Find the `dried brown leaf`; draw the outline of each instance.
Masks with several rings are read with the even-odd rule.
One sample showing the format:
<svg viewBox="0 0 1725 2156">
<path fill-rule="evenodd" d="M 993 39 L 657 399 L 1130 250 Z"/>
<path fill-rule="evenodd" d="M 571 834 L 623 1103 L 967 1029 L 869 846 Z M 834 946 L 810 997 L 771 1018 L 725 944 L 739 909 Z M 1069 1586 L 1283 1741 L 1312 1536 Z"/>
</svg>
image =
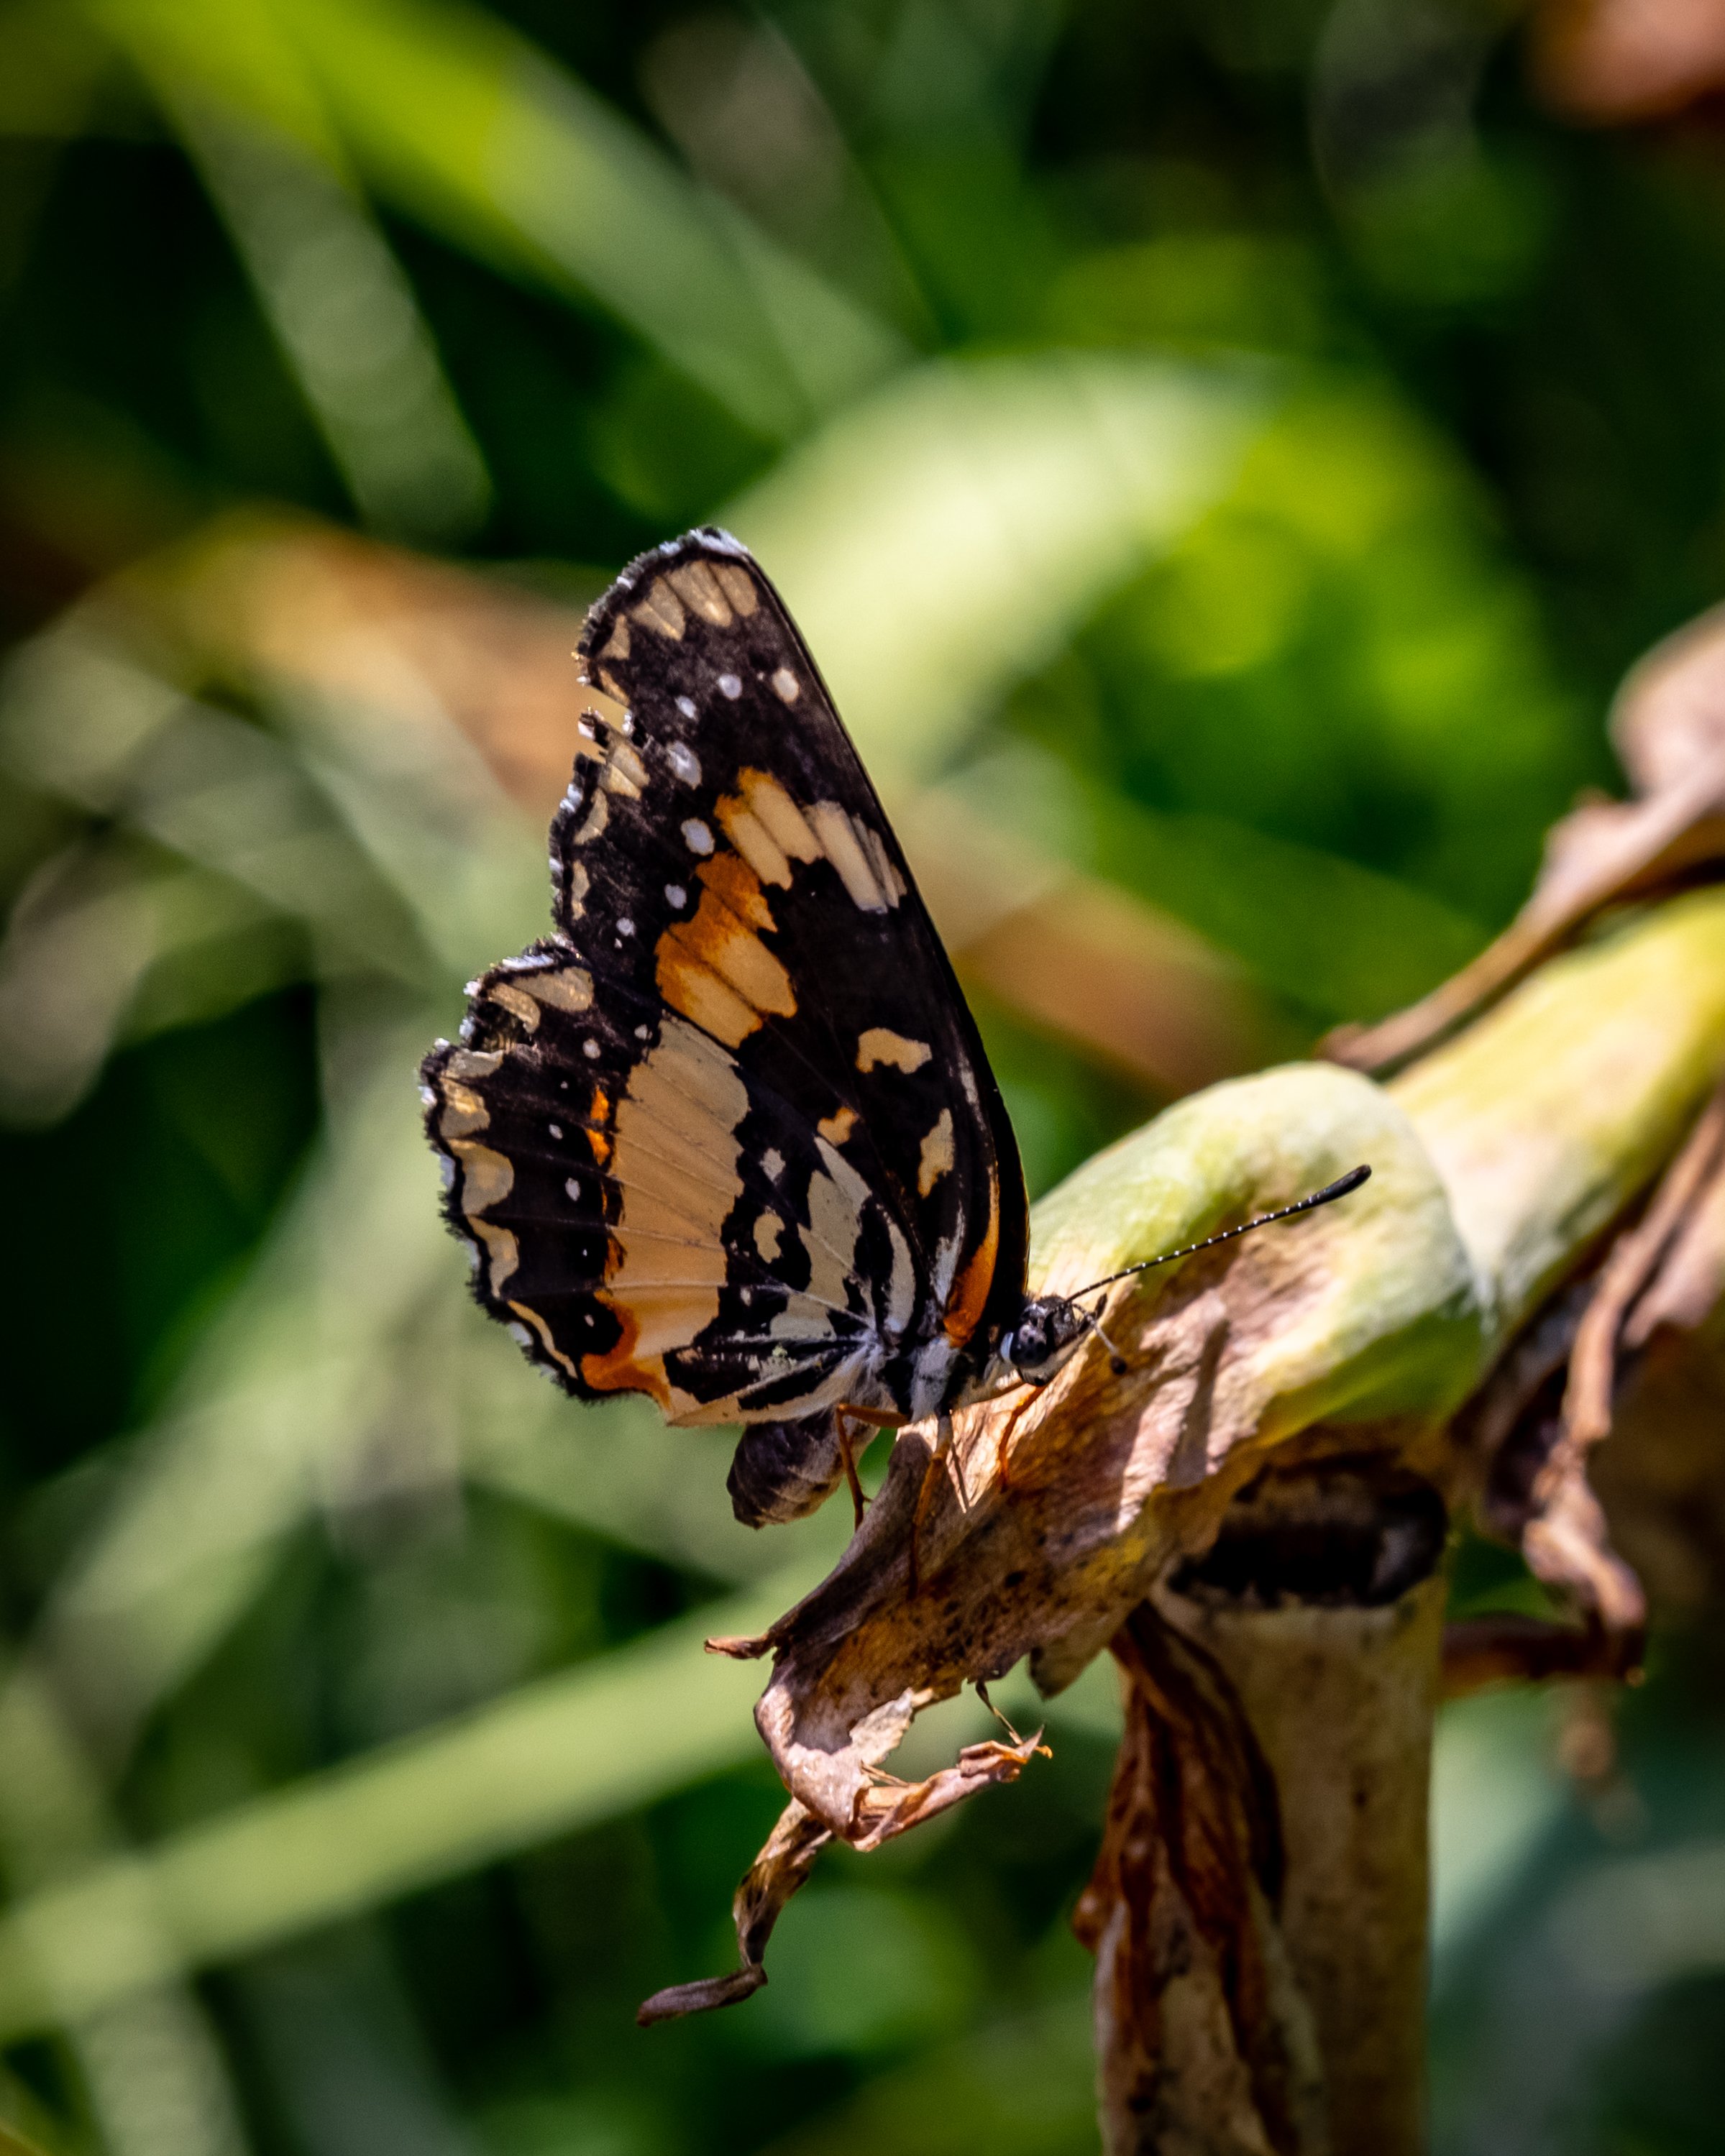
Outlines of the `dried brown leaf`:
<svg viewBox="0 0 1725 2156">
<path fill-rule="evenodd" d="M 1496 1612 L 1457 1621 L 1445 1628 L 1443 1642 L 1442 1680 L 1445 1697 L 1459 1697 L 1501 1683 L 1543 1681 L 1554 1677 L 1609 1676 L 1622 1674 L 1617 1645 L 1601 1625 L 1572 1626 L 1511 1612 Z"/>
<path fill-rule="evenodd" d="M 1725 1174 L 1725 1087 L 1713 1096 L 1656 1190 L 1642 1219 L 1615 1241 L 1577 1329 L 1563 1407 L 1561 1437 L 1534 1490 L 1536 1504 L 1546 1499 L 1563 1479 L 1576 1471 L 1578 1457 L 1610 1432 L 1621 1339 L 1632 1308 L 1649 1296 L 1705 1193 Z M 1675 1290 L 1678 1304 L 1693 1297 L 1697 1286 L 1692 1270 Z M 1656 1301 L 1668 1308 L 1672 1288 L 1666 1288 Z"/>
<path fill-rule="evenodd" d="M 765 1947 L 784 1905 L 808 1879 L 820 1850 L 832 1839 L 830 1833 L 798 1803 L 788 1805 L 734 1897 L 732 1913 L 739 1946 L 740 1967 L 724 1976 L 668 1988 L 652 1995 L 637 2010 L 637 2023 L 643 2026 L 739 2002 L 764 1985 L 768 1979 L 763 1964 Z"/>
<path fill-rule="evenodd" d="M 1322 2147 L 1322 2096 L 1310 2028 L 1288 1976 L 1274 1912 L 1283 1859 L 1274 1784 L 1231 1686 L 1212 1659 L 1145 1605 L 1134 1611 L 1111 1645 L 1127 1683 L 1127 1717 L 1097 1866 L 1074 1915 L 1075 1930 L 1098 1958 L 1096 2009 L 1103 2130 L 1109 2156 L 1130 2156 L 1184 2145 L 1270 2156 L 1299 2156 Z"/>
<path fill-rule="evenodd" d="M 1530 57 L 1534 85 L 1543 100 L 1564 117 L 1594 125 L 1620 126 L 1671 116 L 1725 85 L 1725 0 L 1546 0 L 1534 15 Z"/>
<path fill-rule="evenodd" d="M 1486 1619 L 1453 1630 L 1445 1649 L 1446 1682 L 1457 1691 L 1508 1677 L 1585 1673 L 1620 1674 L 1638 1665 L 1646 1616 L 1646 1597 L 1635 1570 L 1615 1549 L 1607 1512 L 1590 1481 L 1591 1454 L 1613 1432 L 1627 1370 L 1661 1332 L 1693 1331 L 1713 1312 L 1725 1281 L 1725 1086 L 1709 1101 L 1640 1218 L 1620 1232 L 1596 1270 L 1565 1287 L 1509 1351 L 1457 1424 L 1457 1437 L 1485 1469 L 1481 1510 L 1487 1526 L 1519 1543 L 1534 1575 L 1568 1599 L 1584 1622 L 1581 1630 Z"/>
<path fill-rule="evenodd" d="M 1492 1003 L 1611 906 L 1653 896 L 1725 866 L 1725 609 L 1716 609 L 1657 647 L 1627 676 L 1615 707 L 1612 732 L 1639 798 L 1627 802 L 1589 799 L 1551 829 L 1535 891 L 1511 926 L 1468 965 L 1414 1005 L 1374 1025 L 1339 1027 L 1326 1039 L 1322 1052 L 1348 1066 L 1381 1075 L 1420 1057 Z"/>
<path fill-rule="evenodd" d="M 1646 1281 L 1625 1312 L 1615 1340 L 1610 1406 L 1611 1440 L 1589 1457 L 1589 1474 L 1609 1519 L 1615 1541 L 1666 1609 L 1694 1613 L 1725 1598 L 1725 1163 L 1717 1158 L 1692 1189 Z M 1699 1128 L 1688 1152 L 1692 1163 L 1702 1155 L 1707 1132 Z"/>
</svg>

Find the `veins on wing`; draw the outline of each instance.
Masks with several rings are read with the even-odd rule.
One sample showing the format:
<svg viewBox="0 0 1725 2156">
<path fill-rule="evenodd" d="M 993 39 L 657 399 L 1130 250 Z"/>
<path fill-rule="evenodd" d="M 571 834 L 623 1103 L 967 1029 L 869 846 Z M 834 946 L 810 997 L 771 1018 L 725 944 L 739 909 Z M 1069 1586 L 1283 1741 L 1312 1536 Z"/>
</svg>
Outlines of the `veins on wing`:
<svg viewBox="0 0 1725 2156">
<path fill-rule="evenodd" d="M 694 1176 L 683 1164 L 652 1148 L 639 1134 L 631 1149 L 670 1172 L 732 1201 L 730 1209 L 746 1199 L 791 1214 L 787 1222 L 806 1244 L 814 1244 L 843 1268 L 850 1260 L 810 1224 L 797 1216 L 778 1188 L 767 1182 L 756 1163 L 748 1163 L 748 1179 L 740 1186 L 733 1177 L 720 1183 Z M 621 1192 L 633 1190 L 675 1211 L 673 1203 L 649 1187 L 620 1177 L 612 1168 L 598 1172 L 602 1181 Z M 825 1173 L 824 1168 L 815 1168 L 811 1173 Z M 608 1223 L 614 1232 L 619 1224 Z M 702 1224 L 691 1220 L 691 1224 L 699 1227 Z"/>
</svg>

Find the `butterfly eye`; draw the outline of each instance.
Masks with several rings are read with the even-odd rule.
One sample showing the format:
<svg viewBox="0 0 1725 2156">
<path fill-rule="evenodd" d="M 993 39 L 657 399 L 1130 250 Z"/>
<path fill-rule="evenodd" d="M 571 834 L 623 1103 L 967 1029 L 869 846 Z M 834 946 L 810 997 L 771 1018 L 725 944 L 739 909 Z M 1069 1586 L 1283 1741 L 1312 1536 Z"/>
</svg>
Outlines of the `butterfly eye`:
<svg viewBox="0 0 1725 2156">
<path fill-rule="evenodd" d="M 1016 1368 L 1026 1373 L 1038 1369 L 1047 1359 L 1055 1348 L 1045 1313 L 1034 1304 L 1028 1307 L 1003 1350 Z"/>
<path fill-rule="evenodd" d="M 1086 1314 L 1064 1298 L 1034 1298 L 1025 1305 L 1016 1327 L 1003 1343 L 1001 1353 L 1023 1376 L 1035 1383 L 1054 1374 L 1049 1367 L 1087 1331 L 1090 1322 Z"/>
</svg>

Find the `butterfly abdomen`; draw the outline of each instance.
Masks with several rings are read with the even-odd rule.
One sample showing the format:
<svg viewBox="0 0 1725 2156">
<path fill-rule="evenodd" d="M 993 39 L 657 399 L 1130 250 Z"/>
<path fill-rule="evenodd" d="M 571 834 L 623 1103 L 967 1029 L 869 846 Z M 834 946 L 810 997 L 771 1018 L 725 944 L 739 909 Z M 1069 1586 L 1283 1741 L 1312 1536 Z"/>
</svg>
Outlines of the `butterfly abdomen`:
<svg viewBox="0 0 1725 2156">
<path fill-rule="evenodd" d="M 735 1517 L 752 1527 L 793 1521 L 814 1512 L 836 1488 L 844 1474 L 843 1454 L 835 1414 L 828 1414 L 795 1421 L 757 1423 L 743 1430 L 727 1479 Z"/>
</svg>

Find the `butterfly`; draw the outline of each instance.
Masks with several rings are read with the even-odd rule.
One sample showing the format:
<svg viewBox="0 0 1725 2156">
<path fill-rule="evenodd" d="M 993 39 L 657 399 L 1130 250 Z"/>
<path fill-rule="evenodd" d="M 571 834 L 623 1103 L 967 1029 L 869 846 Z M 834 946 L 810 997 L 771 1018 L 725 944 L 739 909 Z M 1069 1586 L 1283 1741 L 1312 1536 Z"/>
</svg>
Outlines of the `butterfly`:
<svg viewBox="0 0 1725 2156">
<path fill-rule="evenodd" d="M 1027 1191 L 1011 1126 L 974 1022 L 883 808 L 787 607 L 744 547 L 706 526 L 634 560 L 589 612 L 577 651 L 583 680 L 609 701 L 580 716 L 572 778 L 550 829 L 553 932 L 473 982 L 459 1041 L 438 1043 L 422 1066 L 427 1132 L 444 1165 L 446 1219 L 469 1246 L 475 1295 L 536 1364 L 580 1399 L 645 1393 L 675 1425 L 743 1424 L 728 1484 L 737 1517 L 756 1525 L 810 1512 L 848 1477 L 859 1508 L 852 1432 L 936 1418 L 1014 1384 L 1045 1383 L 1099 1320 L 1077 1297 L 1029 1296 Z M 1284 1214 L 1343 1194 L 1338 1184 Z"/>
</svg>

